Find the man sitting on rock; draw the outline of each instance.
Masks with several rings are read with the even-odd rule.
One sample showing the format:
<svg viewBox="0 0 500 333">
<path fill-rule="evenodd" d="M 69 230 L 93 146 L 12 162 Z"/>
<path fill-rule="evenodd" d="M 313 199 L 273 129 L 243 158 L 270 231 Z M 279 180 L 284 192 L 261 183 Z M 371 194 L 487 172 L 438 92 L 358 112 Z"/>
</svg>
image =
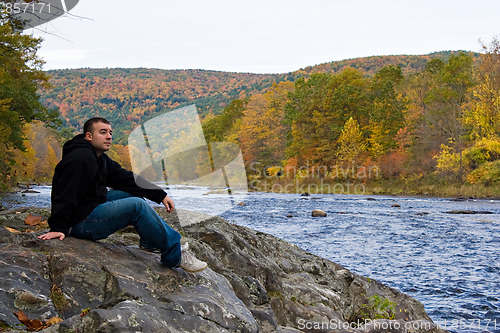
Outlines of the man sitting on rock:
<svg viewBox="0 0 500 333">
<path fill-rule="evenodd" d="M 56 167 L 52 183 L 51 206 L 51 215 L 48 220 L 50 231 L 38 237 L 45 240 L 56 238 L 62 240 L 67 236 L 95 241 L 104 238 L 129 225 L 133 225 L 140 237 L 141 247 L 160 250 L 161 256 L 161 264 L 171 268 L 180 267 L 189 272 L 197 272 L 206 268 L 208 264 L 197 259 L 188 249 L 188 244 L 180 245 L 181 235 L 169 226 L 143 198 L 147 198 L 155 202 L 163 204 L 169 213 L 174 209 L 173 200 L 160 188 L 148 183 L 148 188 L 139 187 L 132 172 L 124 169 L 104 153 L 110 149 L 112 138 L 112 129 L 110 124 L 105 118 L 91 118 L 84 125 L 83 133 L 66 142 L 63 147 L 63 157 Z M 113 188 L 108 192 L 107 187 Z"/>
</svg>

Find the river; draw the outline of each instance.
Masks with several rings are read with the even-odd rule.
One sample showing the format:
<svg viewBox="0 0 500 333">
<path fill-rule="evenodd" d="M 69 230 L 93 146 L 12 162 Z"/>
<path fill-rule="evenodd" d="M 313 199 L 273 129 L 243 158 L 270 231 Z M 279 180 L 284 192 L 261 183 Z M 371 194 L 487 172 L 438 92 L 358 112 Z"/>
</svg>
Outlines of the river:
<svg viewBox="0 0 500 333">
<path fill-rule="evenodd" d="M 255 193 L 233 194 L 228 205 L 228 195 L 211 193 L 205 188 L 185 187 L 171 191 L 177 207 L 220 215 L 231 222 L 274 235 L 295 244 L 312 253 L 331 260 L 358 274 L 370 277 L 410 295 L 422 302 L 431 318 L 444 329 L 456 332 L 491 332 L 500 333 L 500 201 L 490 200 L 475 200 L 457 201 L 441 198 L 346 195 L 313 195 L 306 197 L 295 194 Z M 40 193 L 16 194 L 4 198 L 2 203 L 5 207 L 32 206 L 46 207 L 50 205 L 50 186 L 34 187 Z M 454 210 L 486 211 L 491 214 L 448 214 Z M 312 209 L 320 209 L 328 213 L 327 217 L 315 218 L 311 216 Z"/>
</svg>

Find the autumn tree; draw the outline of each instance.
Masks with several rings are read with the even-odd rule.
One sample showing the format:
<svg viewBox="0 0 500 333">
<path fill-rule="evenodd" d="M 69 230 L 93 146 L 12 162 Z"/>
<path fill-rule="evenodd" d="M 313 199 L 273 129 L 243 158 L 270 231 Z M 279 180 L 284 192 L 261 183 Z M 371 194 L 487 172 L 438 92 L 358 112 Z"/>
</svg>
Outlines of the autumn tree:
<svg viewBox="0 0 500 333">
<path fill-rule="evenodd" d="M 375 161 L 381 156 L 396 147 L 396 137 L 398 132 L 404 125 L 404 120 L 403 111 L 405 108 L 405 104 L 398 90 L 403 80 L 403 75 L 400 67 L 390 65 L 382 68 L 372 79 L 369 93 L 371 106 L 369 108 L 369 126 L 368 130 L 369 134 L 370 151 Z"/>
<path fill-rule="evenodd" d="M 267 166 L 279 165 L 284 157 L 284 151 L 286 143 L 286 127 L 284 123 L 284 107 L 288 100 L 288 93 L 293 90 L 293 83 L 289 82 L 282 82 L 273 86 L 265 93 L 251 96 L 243 112 L 239 134 L 240 143 L 247 163 L 260 162 Z"/>
<path fill-rule="evenodd" d="M 108 151 L 108 156 L 118 163 L 123 167 L 126 169 L 131 170 L 131 164 L 130 159 L 129 150 L 128 146 L 126 146 L 118 144 L 113 144 L 109 152 Z"/>
<path fill-rule="evenodd" d="M 487 185 L 497 183 L 500 175 L 500 155 L 499 151 L 500 141 L 500 42 L 495 37 L 489 47 L 483 44 L 483 48 L 486 52 L 482 54 L 474 74 L 476 84 L 470 88 L 467 101 L 463 106 L 464 111 L 461 119 L 467 127 L 468 133 L 469 146 L 459 150 L 452 149 L 453 145 L 442 144 L 440 153 L 436 156 L 438 172 L 445 175 L 457 177 L 461 180 L 466 179 L 472 183 L 481 182 Z"/>
<path fill-rule="evenodd" d="M 405 113 L 406 135 L 411 137 L 410 147 L 413 164 L 410 168 L 417 169 L 421 172 L 432 172 L 435 167 L 435 161 L 431 158 L 441 150 L 441 145 L 451 145 L 454 150 L 462 150 L 464 146 L 464 140 L 465 131 L 462 120 L 463 108 L 467 100 L 469 88 L 474 85 L 473 72 L 473 61 L 470 55 L 462 53 L 458 55 L 452 55 L 447 62 L 437 59 L 433 59 L 427 63 L 424 71 L 410 77 L 406 84 L 405 95 L 408 104 Z"/>
<path fill-rule="evenodd" d="M 24 151 L 19 150 L 15 150 L 11 151 L 12 157 L 16 163 L 12 166 L 10 171 L 13 177 L 18 181 L 29 181 L 33 179 L 37 170 L 36 165 L 38 161 L 36 157 L 36 152 L 34 148 L 33 148 L 29 139 L 26 139 L 23 143 Z M 29 125 L 26 125 L 24 129 L 25 133 L 30 131 Z M 29 133 L 25 136 L 29 138 Z"/>
<path fill-rule="evenodd" d="M 365 137 L 364 139 L 358 123 L 352 116 L 346 122 L 342 130 L 339 138 L 337 142 L 339 148 L 337 152 L 337 161 L 338 165 L 344 168 L 347 167 L 352 167 L 356 168 L 360 162 L 360 155 L 366 151 Z"/>
<path fill-rule="evenodd" d="M 489 46 L 484 45 L 482 46 L 485 53 L 481 55 L 478 68 L 476 72 L 476 79 L 478 83 L 471 90 L 471 94 L 464 115 L 464 123 L 470 127 L 470 138 L 473 140 L 484 138 L 500 137 L 500 42 L 498 38 L 494 38 Z"/>
<path fill-rule="evenodd" d="M 287 155 L 298 159 L 298 163 L 304 165 L 307 161 L 313 164 L 334 165 L 337 148 L 335 144 L 340 135 L 346 121 L 351 117 L 357 120 L 362 128 L 368 126 L 368 110 L 369 102 L 367 96 L 368 79 L 364 78 L 361 72 L 351 68 L 346 68 L 343 72 L 334 75 L 325 73 L 321 74 L 314 74 L 308 79 L 298 79 L 295 83 L 295 90 L 290 95 L 290 99 L 285 108 L 287 121 L 290 127 Z"/>
<path fill-rule="evenodd" d="M 285 108 L 285 115 L 287 123 L 290 128 L 288 135 L 288 144 L 286 152 L 289 158 L 296 157 L 299 164 L 304 164 L 308 160 L 316 160 L 320 159 L 320 155 L 317 151 L 320 147 L 320 136 L 316 134 L 316 130 L 325 122 L 318 121 L 322 114 L 325 114 L 330 107 L 326 100 L 328 83 L 330 78 L 329 74 L 322 73 L 320 74 L 314 74 L 309 78 L 299 78 L 295 83 L 295 87 L 294 92 L 290 95 L 290 99 Z"/>
<path fill-rule="evenodd" d="M 12 153 L 14 149 L 25 150 L 23 143 L 25 139 L 22 129 L 24 125 L 35 120 L 40 120 L 53 125 L 57 124 L 58 111 L 49 110 L 41 104 L 37 90 L 48 88 L 48 77 L 42 70 L 43 61 L 36 54 L 40 44 L 41 40 L 22 33 L 22 27 L 21 23 L 11 18 L 3 8 L 0 11 L 0 147 L 0 152 L 3 157 L 0 161 L 0 172 L 5 184 L 12 176 L 10 172 L 10 166 L 15 163 Z"/>
</svg>

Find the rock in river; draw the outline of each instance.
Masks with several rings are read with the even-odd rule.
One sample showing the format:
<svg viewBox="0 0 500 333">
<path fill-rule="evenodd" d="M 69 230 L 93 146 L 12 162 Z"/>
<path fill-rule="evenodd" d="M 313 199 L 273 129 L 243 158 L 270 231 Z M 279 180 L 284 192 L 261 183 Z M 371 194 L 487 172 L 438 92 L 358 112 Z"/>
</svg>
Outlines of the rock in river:
<svg viewBox="0 0 500 333">
<path fill-rule="evenodd" d="M 493 214 L 492 212 L 488 211 L 482 211 L 464 210 L 451 210 L 453 211 L 448 211 L 444 213 L 451 214 Z"/>
<path fill-rule="evenodd" d="M 327 213 L 321 210 L 317 209 L 316 209 L 314 210 L 313 210 L 311 215 L 313 216 L 311 217 L 326 217 L 327 215 Z"/>
</svg>

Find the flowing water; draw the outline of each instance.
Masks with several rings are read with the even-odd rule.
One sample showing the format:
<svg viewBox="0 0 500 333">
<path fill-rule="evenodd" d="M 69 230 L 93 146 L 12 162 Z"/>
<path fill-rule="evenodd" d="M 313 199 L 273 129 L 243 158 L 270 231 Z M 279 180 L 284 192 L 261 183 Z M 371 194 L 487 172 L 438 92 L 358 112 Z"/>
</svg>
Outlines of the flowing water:
<svg viewBox="0 0 500 333">
<path fill-rule="evenodd" d="M 358 274 L 372 278 L 412 296 L 424 304 L 426 310 L 432 319 L 443 328 L 457 332 L 500 332 L 500 201 L 481 200 L 455 201 L 439 198 L 344 195 L 313 195 L 307 198 L 296 194 L 253 193 L 232 196 L 232 208 L 227 211 L 228 194 L 207 194 L 207 189 L 193 187 L 174 190 L 172 194 L 177 207 L 221 215 L 231 222 L 274 235 L 297 245 L 310 252 L 333 261 Z M 2 201 L 5 207 L 28 206 L 50 206 L 50 187 L 36 187 L 40 193 L 10 196 Z M 453 210 L 487 211 L 491 214 L 448 214 Z M 321 218 L 310 217 L 312 209 L 320 209 L 328 213 L 327 217 Z M 246 205 L 237 205 L 241 201 Z"/>
</svg>

